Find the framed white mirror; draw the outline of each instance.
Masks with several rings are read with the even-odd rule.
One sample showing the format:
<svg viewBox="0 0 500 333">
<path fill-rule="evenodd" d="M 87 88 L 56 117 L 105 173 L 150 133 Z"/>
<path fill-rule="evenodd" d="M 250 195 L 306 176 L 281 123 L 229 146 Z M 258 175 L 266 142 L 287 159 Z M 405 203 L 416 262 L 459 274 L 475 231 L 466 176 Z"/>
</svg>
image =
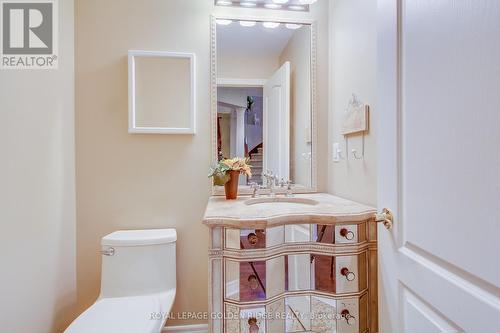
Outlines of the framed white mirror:
<svg viewBox="0 0 500 333">
<path fill-rule="evenodd" d="M 158 134 L 194 134 L 196 119 L 195 89 L 196 85 L 195 72 L 195 54 L 187 53 L 156 51 L 148 51 L 130 50 L 128 54 L 129 98 L 129 133 Z"/>
<path fill-rule="evenodd" d="M 289 181 L 294 184 L 293 192 L 316 192 L 316 89 L 315 85 L 316 71 L 316 24 L 312 21 L 296 21 L 273 19 L 262 19 L 247 17 L 212 17 L 211 50 L 212 58 L 211 83 L 212 141 L 213 165 L 224 158 L 247 157 L 252 168 L 252 177 L 240 176 L 239 194 L 251 193 L 250 185 L 256 183 L 265 187 L 271 173 L 283 183 Z M 222 187 L 214 186 L 214 194 L 222 194 Z"/>
</svg>

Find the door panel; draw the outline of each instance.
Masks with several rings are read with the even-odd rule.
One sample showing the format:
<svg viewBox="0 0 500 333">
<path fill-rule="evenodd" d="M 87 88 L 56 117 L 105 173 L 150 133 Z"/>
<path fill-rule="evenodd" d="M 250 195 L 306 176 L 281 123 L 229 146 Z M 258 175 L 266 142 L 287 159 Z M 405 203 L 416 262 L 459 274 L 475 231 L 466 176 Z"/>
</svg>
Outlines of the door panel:
<svg viewBox="0 0 500 333">
<path fill-rule="evenodd" d="M 405 240 L 493 284 L 500 285 L 500 275 L 495 265 L 484 265 L 484 260 L 475 260 L 497 249 L 498 233 L 492 232 L 498 218 L 491 210 L 500 200 L 500 177 L 496 176 L 500 163 L 500 156 L 497 145 L 500 141 L 499 111 L 500 107 L 500 47 L 491 41 L 500 39 L 500 6 L 497 1 L 435 1 L 429 0 L 407 1 L 402 3 L 401 28 L 402 55 L 401 60 L 401 124 L 403 137 L 402 180 L 403 219 L 408 220 L 406 224 Z M 447 243 L 454 246 L 441 246 Z"/>
<path fill-rule="evenodd" d="M 500 177 L 498 173 L 500 162 L 500 92 L 500 45 L 492 42 L 500 36 L 500 2 L 493 0 L 472 1 L 396 0 L 379 0 L 378 76 L 379 86 L 379 167 L 378 188 L 379 208 L 388 207 L 395 212 L 395 224 L 390 232 L 379 226 L 379 282 L 380 332 L 500 332 L 500 267 L 498 263 L 500 224 Z"/>
<path fill-rule="evenodd" d="M 290 151 L 290 62 L 286 62 L 273 75 L 265 84 L 263 94 L 264 103 L 263 118 L 263 152 L 264 156 L 263 163 L 263 171 L 270 170 L 281 178 L 289 179 Z"/>
<path fill-rule="evenodd" d="M 402 302 L 403 302 L 405 322 L 405 332 L 410 333 L 424 333 L 458 332 L 464 331 L 450 323 L 437 311 L 420 299 L 417 296 L 407 289 L 403 289 L 402 293 L 403 297 Z"/>
</svg>

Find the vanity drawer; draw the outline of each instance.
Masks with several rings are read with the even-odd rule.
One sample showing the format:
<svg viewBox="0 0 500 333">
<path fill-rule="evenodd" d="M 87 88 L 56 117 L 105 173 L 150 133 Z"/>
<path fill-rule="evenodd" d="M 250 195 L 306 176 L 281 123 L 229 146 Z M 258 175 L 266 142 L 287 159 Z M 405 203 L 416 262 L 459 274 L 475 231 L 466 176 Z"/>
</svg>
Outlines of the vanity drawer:
<svg viewBox="0 0 500 333">
<path fill-rule="evenodd" d="M 321 255 L 313 255 L 311 260 L 313 276 L 312 283 L 312 289 L 321 292 L 336 294 L 354 293 L 362 291 L 367 288 L 367 262 L 366 251 L 358 255 L 337 256 Z"/>
<path fill-rule="evenodd" d="M 320 333 L 351 333 L 366 332 L 367 328 L 368 308 L 367 293 L 359 297 L 345 298 L 335 298 L 319 296 L 302 295 L 283 297 L 267 304 L 248 306 L 243 306 L 225 303 L 225 312 L 224 333 L 252 333 L 256 332 L 283 333 L 313 332 Z"/>
<path fill-rule="evenodd" d="M 270 248 L 284 244 L 301 243 L 306 243 L 311 242 L 311 224 L 291 224 L 264 229 L 247 229 L 225 228 L 224 231 L 224 249 L 250 250 Z"/>
<path fill-rule="evenodd" d="M 238 261 L 227 259 L 224 262 L 224 281 L 225 279 L 224 295 L 226 300 L 242 302 L 249 302 L 262 301 L 283 294 L 287 284 L 285 256 L 280 256 L 269 260 L 251 261 Z M 309 278 L 309 273 L 306 277 Z"/>
<path fill-rule="evenodd" d="M 225 311 L 224 332 L 227 333 L 256 333 L 254 332 L 263 333 L 268 332 L 273 333 L 278 331 L 266 330 L 267 323 L 266 322 L 266 306 L 241 307 L 233 304 L 225 303 Z"/>
<path fill-rule="evenodd" d="M 361 292 L 367 288 L 367 254 L 364 252 L 358 255 L 350 255 L 336 256 L 313 254 L 287 254 L 264 260 L 242 261 L 226 258 L 224 262 L 224 294 L 225 300 L 244 302 L 264 301 L 288 292 L 305 292 L 313 290 L 320 292 L 339 295 L 349 293 Z"/>
<path fill-rule="evenodd" d="M 360 223 L 362 224 L 342 225 L 314 225 L 313 232 L 313 236 L 314 242 L 318 243 L 327 244 L 335 244 L 339 245 L 346 244 L 354 244 L 362 242 L 366 240 L 366 223 Z"/>
</svg>

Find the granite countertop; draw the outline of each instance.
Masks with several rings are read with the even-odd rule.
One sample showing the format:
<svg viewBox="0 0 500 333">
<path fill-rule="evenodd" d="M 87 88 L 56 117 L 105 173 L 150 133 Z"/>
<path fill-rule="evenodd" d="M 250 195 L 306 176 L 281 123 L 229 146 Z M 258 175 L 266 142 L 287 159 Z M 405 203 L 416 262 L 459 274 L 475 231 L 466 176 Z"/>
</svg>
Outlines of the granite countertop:
<svg viewBox="0 0 500 333">
<path fill-rule="evenodd" d="M 323 193 L 314 193 L 312 194 L 297 194 L 289 199 L 283 196 L 279 196 L 274 199 L 264 195 L 259 198 L 252 198 L 248 196 L 242 196 L 235 200 L 227 200 L 222 196 L 210 197 L 202 223 L 210 227 L 223 226 L 241 228 L 263 228 L 286 224 L 312 223 L 329 224 L 362 221 L 372 218 L 376 212 L 375 208 L 329 194 Z M 290 200 L 296 202 L 280 202 L 280 200 Z M 270 200 L 275 200 L 275 202 L 261 202 Z"/>
</svg>

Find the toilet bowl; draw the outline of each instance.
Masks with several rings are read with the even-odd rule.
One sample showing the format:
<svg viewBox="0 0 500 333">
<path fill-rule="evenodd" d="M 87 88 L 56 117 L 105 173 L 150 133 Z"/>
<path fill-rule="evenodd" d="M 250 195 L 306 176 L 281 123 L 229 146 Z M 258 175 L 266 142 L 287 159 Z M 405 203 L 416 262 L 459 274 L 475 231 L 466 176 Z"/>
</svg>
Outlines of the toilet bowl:
<svg viewBox="0 0 500 333">
<path fill-rule="evenodd" d="M 176 288 L 176 229 L 153 229 L 151 230 L 130 230 L 114 232 L 102 238 L 101 245 L 102 263 L 101 286 L 101 292 L 95 303 L 84 312 L 66 329 L 65 333 L 158 333 L 162 330 L 175 298 Z"/>
</svg>

